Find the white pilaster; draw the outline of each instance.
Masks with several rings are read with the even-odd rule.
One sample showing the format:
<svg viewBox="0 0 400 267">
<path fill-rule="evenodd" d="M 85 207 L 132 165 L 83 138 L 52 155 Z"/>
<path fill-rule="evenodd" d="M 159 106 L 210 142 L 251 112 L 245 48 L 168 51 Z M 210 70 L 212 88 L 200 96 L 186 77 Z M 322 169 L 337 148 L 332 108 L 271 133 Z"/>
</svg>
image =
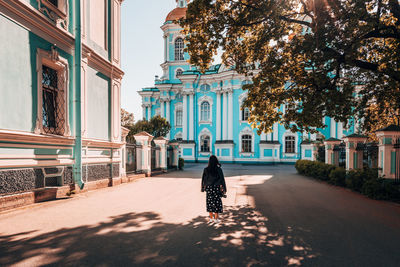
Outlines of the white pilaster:
<svg viewBox="0 0 400 267">
<path fill-rule="evenodd" d="M 266 141 L 266 137 L 267 137 L 265 133 L 266 132 L 262 132 L 260 137 L 261 141 Z"/>
<path fill-rule="evenodd" d="M 194 140 L 194 109 L 193 102 L 194 104 L 193 97 L 194 99 L 194 94 L 191 93 L 189 96 L 189 140 Z"/>
<path fill-rule="evenodd" d="M 331 137 L 336 138 L 336 121 L 332 118 L 331 117 L 330 123 L 331 129 L 330 133 Z"/>
<path fill-rule="evenodd" d="M 228 92 L 228 140 L 233 140 L 233 89 L 232 91 Z"/>
<path fill-rule="evenodd" d="M 144 105 L 142 105 L 142 118 L 145 118 L 146 116 L 146 106 Z"/>
<path fill-rule="evenodd" d="M 187 95 L 185 94 L 183 94 L 183 114 L 182 137 L 183 140 L 187 140 Z"/>
<path fill-rule="evenodd" d="M 228 113 L 227 105 L 227 94 L 225 93 L 222 95 L 223 99 L 223 140 L 227 140 L 228 136 L 227 131 L 227 111 Z"/>
<path fill-rule="evenodd" d="M 169 123 L 170 121 L 170 100 L 167 100 L 166 103 L 166 119 Z"/>
<path fill-rule="evenodd" d="M 337 133 L 338 131 L 338 137 L 336 138 L 341 139 L 343 138 L 343 122 L 339 122 L 338 124 L 338 128 Z"/>
<path fill-rule="evenodd" d="M 278 138 L 278 123 L 275 123 L 273 126 L 273 141 L 279 141 Z"/>
<path fill-rule="evenodd" d="M 151 105 L 147 106 L 147 120 L 149 121 L 151 118 Z"/>
<path fill-rule="evenodd" d="M 272 132 L 268 134 L 268 141 L 273 141 L 273 133 Z"/>
<path fill-rule="evenodd" d="M 165 102 L 164 101 L 160 101 L 161 116 L 161 117 L 165 118 L 165 103 L 164 105 Z"/>
<path fill-rule="evenodd" d="M 164 37 L 164 62 L 168 61 L 167 60 L 167 49 L 168 45 L 167 40 L 167 35 L 162 36 Z"/>
<path fill-rule="evenodd" d="M 221 96 L 220 92 L 216 92 L 216 127 L 216 139 L 217 141 L 221 140 Z"/>
</svg>

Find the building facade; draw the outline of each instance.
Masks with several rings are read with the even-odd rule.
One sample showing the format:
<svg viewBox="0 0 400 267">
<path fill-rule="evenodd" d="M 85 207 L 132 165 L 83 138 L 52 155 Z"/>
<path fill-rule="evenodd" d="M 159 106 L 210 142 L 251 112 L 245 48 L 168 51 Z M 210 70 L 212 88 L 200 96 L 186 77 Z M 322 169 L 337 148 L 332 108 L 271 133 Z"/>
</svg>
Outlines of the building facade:
<svg viewBox="0 0 400 267">
<path fill-rule="evenodd" d="M 251 127 L 247 120 L 249 116 L 249 109 L 241 109 L 243 101 L 247 98 L 247 92 L 242 86 L 252 81 L 248 78 L 239 74 L 233 69 L 220 64 L 213 66 L 203 74 L 188 63 L 189 56 L 184 51 L 184 38 L 179 25 L 175 24 L 174 20 L 184 17 L 186 13 L 188 0 L 176 0 L 178 6 L 169 13 L 164 23 L 161 27 L 164 39 L 164 61 L 161 65 L 163 72 L 161 77 L 156 76 L 154 87 L 142 89 L 139 93 L 142 97 L 143 117 L 149 119 L 154 116 L 159 115 L 167 119 L 171 124 L 170 139 L 180 140 L 180 154 L 185 160 L 198 162 L 207 161 L 210 155 L 216 155 L 222 162 L 253 163 L 293 163 L 299 159 L 313 159 L 312 147 L 305 145 L 318 139 L 340 138 L 355 131 L 354 126 L 344 129 L 343 124 L 327 117 L 323 119 L 327 127 L 319 130 L 320 134 L 293 133 L 277 123 L 273 126 L 273 132 L 258 135 L 256 130 Z M 280 110 L 286 111 L 283 105 Z"/>
<path fill-rule="evenodd" d="M 120 177 L 122 167 L 120 113 L 120 90 L 123 73 L 120 67 L 120 11 L 122 0 L 14 0 L 12 1 L 0 1 L 0 37 L 2 41 L 0 54 L 0 195 L 31 191 L 40 188 L 77 184 L 81 188 L 88 182 Z"/>
</svg>

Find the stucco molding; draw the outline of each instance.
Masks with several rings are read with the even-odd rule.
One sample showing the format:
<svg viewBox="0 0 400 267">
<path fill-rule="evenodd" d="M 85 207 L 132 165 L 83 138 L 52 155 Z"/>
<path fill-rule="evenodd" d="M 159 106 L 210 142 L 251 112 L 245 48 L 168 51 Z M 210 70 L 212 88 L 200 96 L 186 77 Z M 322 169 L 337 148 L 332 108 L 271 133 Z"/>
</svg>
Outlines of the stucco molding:
<svg viewBox="0 0 400 267">
<path fill-rule="evenodd" d="M 57 49 L 53 46 L 50 52 L 42 49 L 37 49 L 36 54 L 37 87 L 37 114 L 35 126 L 34 133 L 39 134 L 46 134 L 43 127 L 43 90 L 42 81 L 43 65 L 51 68 L 57 71 L 57 87 L 59 95 L 62 93 L 63 103 L 64 115 L 62 119 L 66 122 L 63 129 L 56 129 L 56 131 L 61 131 L 59 135 L 67 136 L 71 136 L 69 121 L 69 67 L 68 60 L 59 56 Z"/>
<path fill-rule="evenodd" d="M 72 137 L 58 136 L 53 135 L 49 136 L 20 131 L 0 130 L 0 142 L 26 143 L 31 144 L 46 144 L 66 146 L 73 146 L 75 143 L 75 138 Z"/>
<path fill-rule="evenodd" d="M 213 106 L 213 99 L 212 97 L 207 95 L 204 95 L 198 99 L 197 103 L 199 112 L 198 113 L 198 118 L 199 124 L 212 124 Z M 208 102 L 210 106 L 209 119 L 207 120 L 202 120 L 201 115 L 201 106 L 203 102 Z"/>
<path fill-rule="evenodd" d="M 0 11 L 5 13 L 5 15 L 10 16 L 10 18 L 15 20 L 19 23 L 26 26 L 33 32 L 39 36 L 53 43 L 57 43 L 57 47 L 58 46 L 68 53 L 72 53 L 74 48 L 75 42 L 74 36 L 62 27 L 57 27 L 51 20 L 38 10 L 34 8 L 28 3 L 24 1 L 0 1 Z"/>
<path fill-rule="evenodd" d="M 123 142 L 115 142 L 105 141 L 101 140 L 84 138 L 83 140 L 82 138 L 82 146 L 86 147 L 103 148 L 117 148 L 117 149 L 121 148 L 124 144 Z"/>
</svg>

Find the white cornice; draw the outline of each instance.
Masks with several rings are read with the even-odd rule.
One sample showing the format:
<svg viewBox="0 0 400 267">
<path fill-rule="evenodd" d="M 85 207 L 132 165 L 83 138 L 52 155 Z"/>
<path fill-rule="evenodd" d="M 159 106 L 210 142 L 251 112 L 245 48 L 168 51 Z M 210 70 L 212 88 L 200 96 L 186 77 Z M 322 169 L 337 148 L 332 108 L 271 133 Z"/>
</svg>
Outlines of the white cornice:
<svg viewBox="0 0 400 267">
<path fill-rule="evenodd" d="M 82 44 L 82 49 L 83 47 L 82 53 L 84 57 L 87 57 L 89 66 L 91 66 L 95 68 L 104 74 L 113 79 L 117 79 L 121 80 L 124 75 L 124 73 L 118 66 L 113 64 L 109 61 L 103 57 L 101 56 L 88 46 L 86 44 Z"/>
<path fill-rule="evenodd" d="M 36 134 L 28 132 L 17 131 L 5 130 L 0 130 L 0 142 L 4 142 L 27 143 L 40 144 L 63 145 L 61 146 L 73 146 L 75 143 L 75 138 L 71 137 L 67 137 L 52 135 L 46 135 Z"/>
<path fill-rule="evenodd" d="M 33 32 L 39 36 L 47 40 L 52 42 L 66 52 L 72 54 L 73 50 L 74 50 L 75 40 L 74 36 L 67 31 L 58 27 L 51 22 L 49 20 L 47 17 L 34 8 L 29 4 L 23 1 L 8 1 L 0 0 L 0 12 L 13 19 Z"/>
</svg>

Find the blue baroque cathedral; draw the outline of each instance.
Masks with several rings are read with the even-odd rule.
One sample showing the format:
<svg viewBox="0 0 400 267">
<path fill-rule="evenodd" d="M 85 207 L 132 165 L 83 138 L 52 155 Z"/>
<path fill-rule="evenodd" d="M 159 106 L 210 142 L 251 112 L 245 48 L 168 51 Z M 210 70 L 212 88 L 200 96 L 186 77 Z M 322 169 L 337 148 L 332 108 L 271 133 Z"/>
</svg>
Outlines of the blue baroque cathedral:
<svg viewBox="0 0 400 267">
<path fill-rule="evenodd" d="M 180 156 L 190 162 L 202 162 L 207 161 L 210 155 L 216 155 L 220 161 L 230 163 L 293 163 L 299 159 L 315 159 L 312 142 L 319 140 L 332 138 L 341 139 L 357 130 L 357 124 L 346 129 L 341 122 L 337 122 L 327 116 L 324 120 L 327 127 L 319 130 L 318 134 L 303 133 L 299 132 L 295 133 L 285 129 L 283 125 L 276 123 L 271 133 L 258 134 L 247 121 L 250 112 L 247 108 L 242 110 L 241 106 L 247 95 L 247 91 L 242 89 L 243 84 L 252 83 L 249 78 L 239 74 L 233 69 L 222 64 L 214 65 L 204 73 L 200 73 L 196 68 L 188 63 L 189 55 L 184 52 L 184 36 L 181 31 L 182 27 L 172 22 L 186 15 L 188 0 L 176 0 L 178 6 L 168 14 L 162 26 L 164 46 L 164 61 L 161 65 L 163 72 L 161 77 L 156 76 L 154 87 L 144 88 L 138 92 L 142 98 L 143 117 L 148 120 L 152 117 L 159 115 L 167 119 L 171 125 L 171 130 L 168 139 L 180 141 Z M 281 106 L 283 113 L 285 108 Z"/>
</svg>

